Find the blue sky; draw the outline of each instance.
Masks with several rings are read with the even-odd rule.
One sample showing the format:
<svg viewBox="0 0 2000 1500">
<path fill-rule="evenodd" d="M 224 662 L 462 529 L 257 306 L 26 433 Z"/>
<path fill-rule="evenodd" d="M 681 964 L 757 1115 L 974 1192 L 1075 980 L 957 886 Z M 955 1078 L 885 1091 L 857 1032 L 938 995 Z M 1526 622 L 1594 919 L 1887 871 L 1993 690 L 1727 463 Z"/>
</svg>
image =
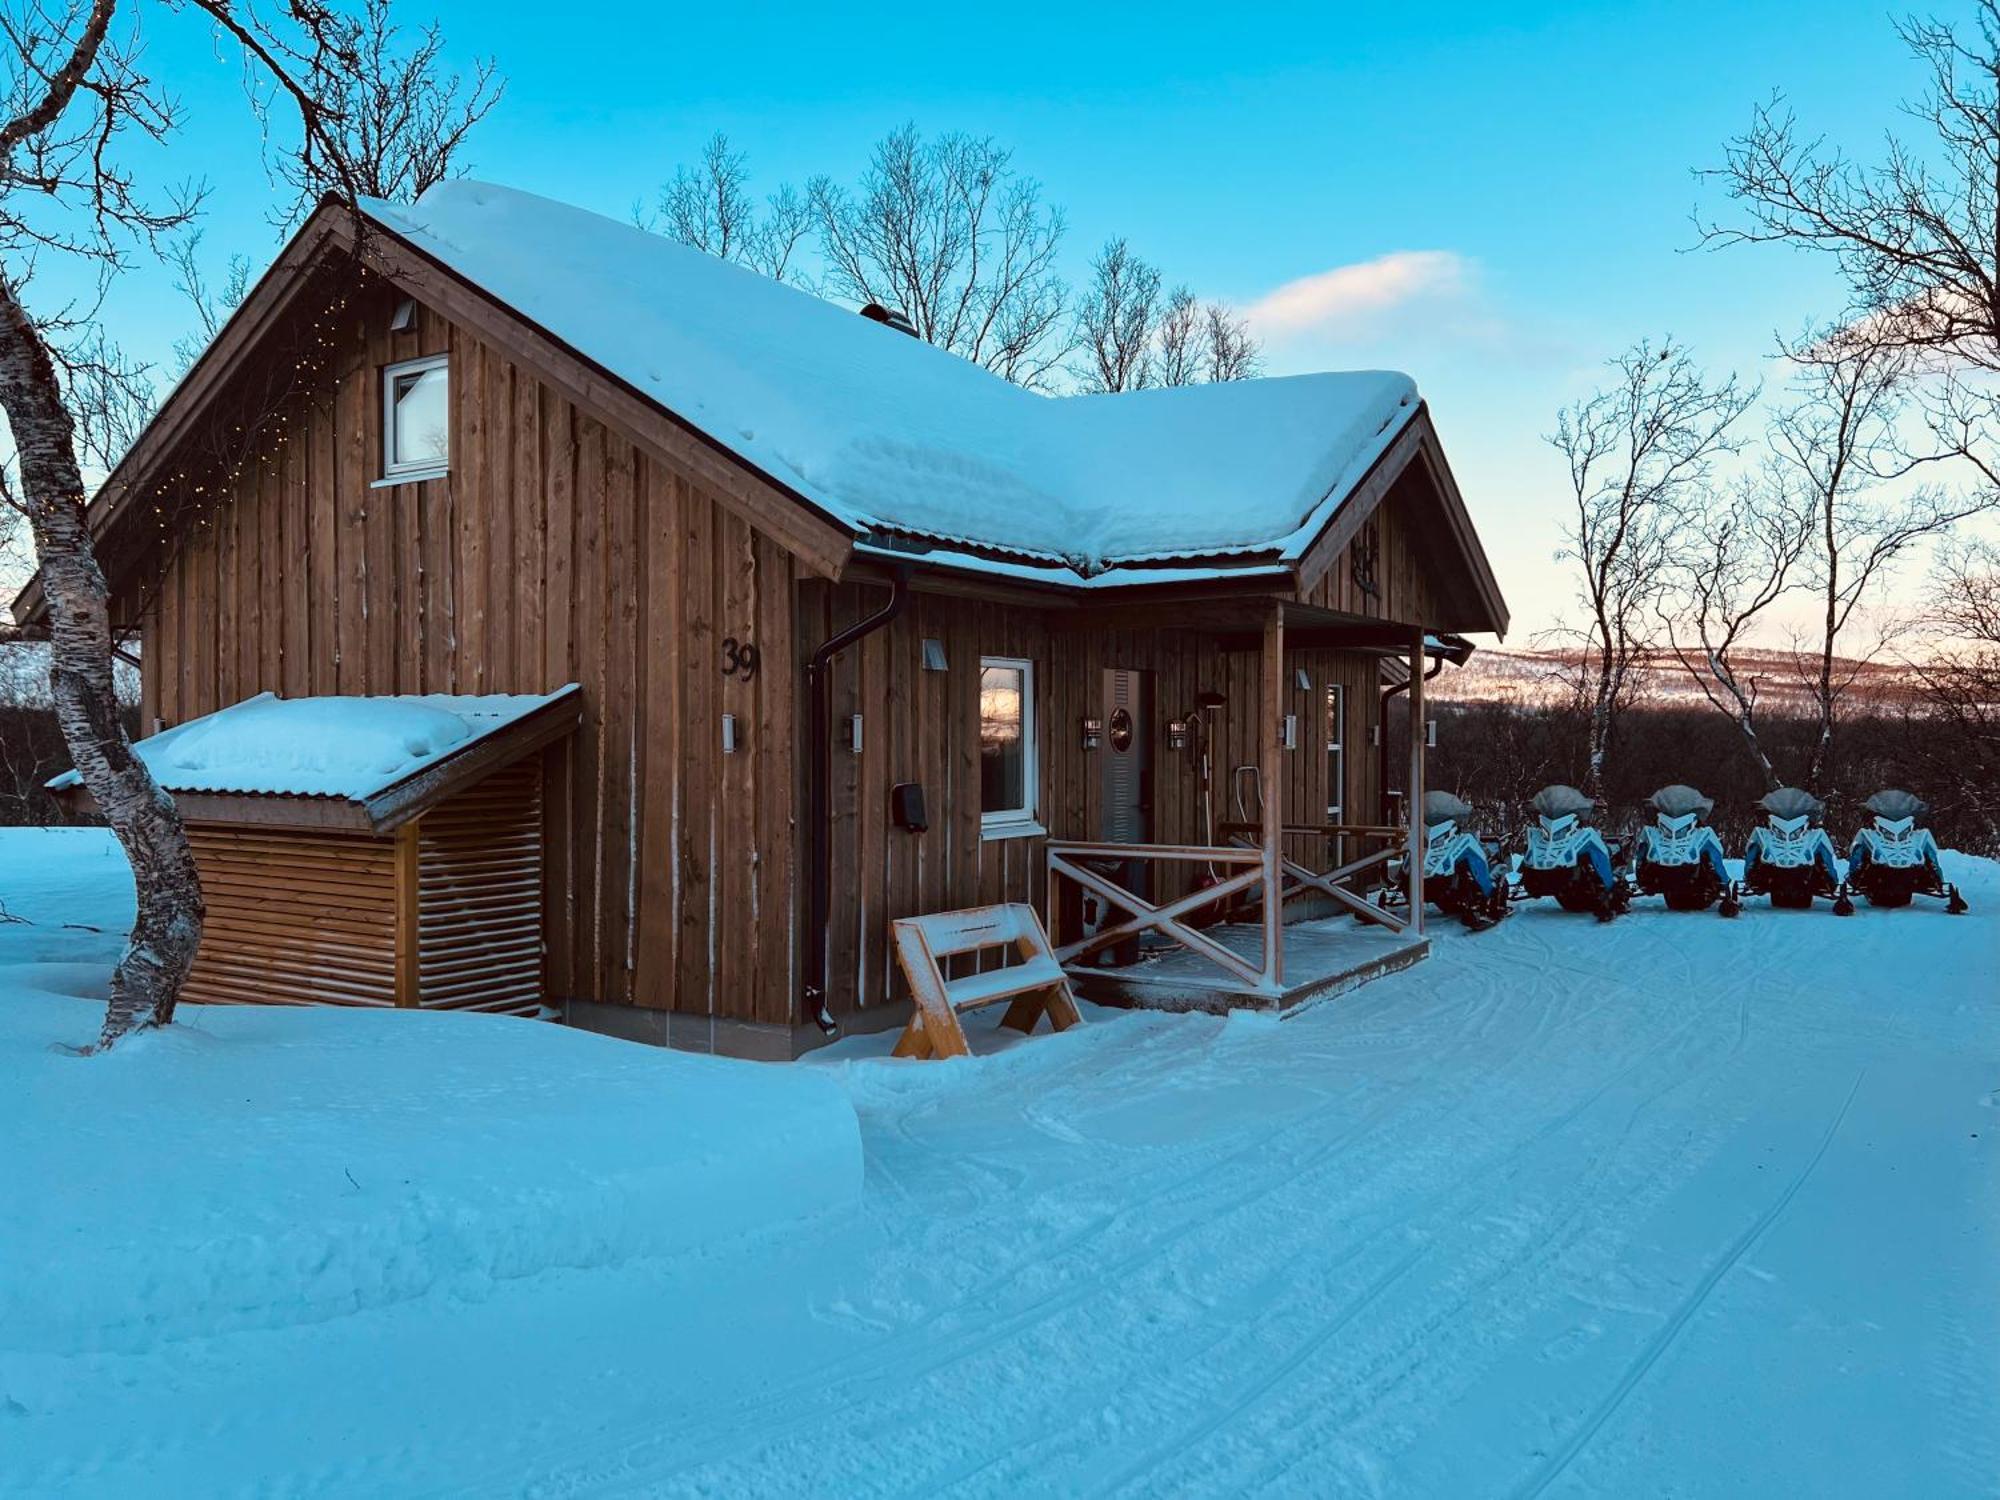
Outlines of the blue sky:
<svg viewBox="0 0 2000 1500">
<path fill-rule="evenodd" d="M 1710 363 L 1755 371 L 1777 331 L 1838 310 L 1839 290 L 1816 262 L 1773 248 L 1693 253 L 1692 209 L 1725 210 L 1720 193 L 1692 176 L 1780 85 L 1806 120 L 1867 152 L 1918 81 L 1877 4 L 1820 3 L 1240 7 L 1032 5 L 844 10 L 819 5 L 679 8 L 605 0 L 570 0 L 553 20 L 548 6 L 439 0 L 437 12 L 456 55 L 493 54 L 510 81 L 505 100 L 471 143 L 474 174 L 623 216 L 720 128 L 747 154 L 759 188 L 825 171 L 851 180 L 875 138 L 901 122 L 994 134 L 1068 213 L 1073 274 L 1107 235 L 1124 234 L 1171 279 L 1257 310 L 1272 372 L 1383 365 L 1409 370 L 1426 393 L 1514 609 L 1516 641 L 1549 623 L 1568 597 L 1552 564 L 1563 472 L 1543 440 L 1560 405 L 1589 389 L 1601 361 L 1641 335 L 1672 332 Z M 268 193 L 236 75 L 190 18 L 153 13 L 150 67 L 182 95 L 190 122 L 171 159 L 214 183 L 207 248 L 269 260 Z M 110 308 L 127 346 L 161 355 L 184 319 L 156 273 L 140 269 Z"/>
</svg>

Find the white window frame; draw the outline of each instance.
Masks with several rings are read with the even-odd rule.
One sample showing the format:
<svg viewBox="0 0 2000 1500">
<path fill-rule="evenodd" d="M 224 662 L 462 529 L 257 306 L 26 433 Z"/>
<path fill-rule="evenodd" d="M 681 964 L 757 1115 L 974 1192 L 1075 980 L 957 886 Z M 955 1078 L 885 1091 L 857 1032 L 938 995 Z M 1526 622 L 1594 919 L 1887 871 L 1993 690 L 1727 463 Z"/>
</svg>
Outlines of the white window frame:
<svg viewBox="0 0 2000 1500">
<path fill-rule="evenodd" d="M 393 363 L 383 368 L 381 383 L 381 437 L 382 477 L 376 484 L 387 485 L 414 482 L 441 477 L 449 472 L 449 418 L 451 391 L 448 354 L 441 353 Z M 396 462 L 395 457 L 395 390 L 399 377 L 419 373 L 442 368 L 446 373 L 447 413 L 447 451 L 443 463 L 432 460 Z"/>
<path fill-rule="evenodd" d="M 982 675 L 987 668 L 1013 669 L 1022 672 L 1023 805 L 1017 809 L 981 812 L 982 839 L 991 840 L 1044 835 L 1045 830 L 1038 817 L 1039 770 L 1038 718 L 1036 710 L 1036 675 L 1034 662 L 1028 659 L 992 656 L 983 656 L 978 660 Z"/>
</svg>

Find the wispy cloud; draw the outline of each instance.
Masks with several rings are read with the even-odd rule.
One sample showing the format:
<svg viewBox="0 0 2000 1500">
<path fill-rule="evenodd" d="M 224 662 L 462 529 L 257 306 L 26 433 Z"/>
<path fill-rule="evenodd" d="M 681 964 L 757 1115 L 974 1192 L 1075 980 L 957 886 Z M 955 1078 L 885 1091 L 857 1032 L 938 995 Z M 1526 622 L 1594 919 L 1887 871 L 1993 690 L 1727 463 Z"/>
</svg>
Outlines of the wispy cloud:
<svg viewBox="0 0 2000 1500">
<path fill-rule="evenodd" d="M 1284 342 L 1306 336 L 1352 338 L 1376 333 L 1413 305 L 1465 300 L 1475 280 L 1475 263 L 1458 253 L 1445 250 L 1396 250 L 1363 262 L 1339 266 L 1289 281 L 1251 303 L 1244 313 L 1253 328 L 1267 341 Z"/>
</svg>

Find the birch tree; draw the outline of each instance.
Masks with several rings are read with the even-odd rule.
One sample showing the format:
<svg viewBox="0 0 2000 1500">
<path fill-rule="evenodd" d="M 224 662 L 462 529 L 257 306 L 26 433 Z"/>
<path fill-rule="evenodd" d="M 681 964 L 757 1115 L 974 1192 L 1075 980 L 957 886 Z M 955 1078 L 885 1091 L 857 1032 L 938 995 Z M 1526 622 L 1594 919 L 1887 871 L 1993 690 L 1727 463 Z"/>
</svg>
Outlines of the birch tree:
<svg viewBox="0 0 2000 1500">
<path fill-rule="evenodd" d="M 856 192 L 820 176 L 809 186 L 828 291 L 856 302 L 877 302 L 905 313 L 919 336 L 1029 388 L 1048 387 L 1073 350 L 1068 291 L 1057 265 L 1066 225 L 1061 212 L 1043 202 L 1040 184 L 1014 168 L 1011 153 L 988 138 L 953 132 L 928 140 L 908 124 L 878 142 Z"/>
<path fill-rule="evenodd" d="M 199 943 L 204 914 L 199 883 L 179 813 L 133 750 L 118 715 L 109 589 L 90 536 L 82 458 L 94 442 L 115 440 L 77 419 L 102 404 L 92 385 L 116 367 L 102 358 L 90 363 L 91 320 L 64 302 L 38 312 L 30 302 L 32 268 L 65 260 L 110 278 L 133 252 L 156 252 L 165 236 L 186 231 L 200 205 L 191 194 L 146 195 L 123 160 L 121 145 L 132 137 L 164 142 L 177 123 L 171 101 L 136 66 L 137 0 L 100 0 L 53 16 L 31 2 L 0 13 L 7 107 L 0 123 L 0 402 L 14 450 L 0 500 L 22 518 L 32 539 L 49 618 L 50 692 L 69 754 L 132 864 L 137 898 L 135 927 L 114 974 L 98 1048 L 108 1048 L 136 1030 L 168 1024 Z M 271 23 L 224 0 L 160 0 L 154 9 L 197 16 L 243 56 L 254 110 L 268 127 L 267 104 L 285 102 L 298 129 L 283 180 L 335 190 L 351 203 L 364 184 L 350 157 L 353 92 L 338 83 L 366 65 L 353 20 L 313 0 L 298 0 Z"/>
<path fill-rule="evenodd" d="M 1864 162 L 1802 127 L 1781 95 L 1754 111 L 1749 129 L 1725 145 L 1723 164 L 1704 175 L 1719 182 L 1739 206 L 1737 216 L 1699 224 L 1708 245 L 1777 244 L 1826 257 L 1847 284 L 1848 304 L 1838 321 L 1880 347 L 1933 364 L 1967 363 L 2000 372 L 2000 96 L 2000 0 L 1976 0 L 1970 25 L 1912 18 L 1896 26 L 1897 37 L 1928 77 L 1922 94 L 1904 104 L 1905 132 L 1890 131 L 1879 159 Z"/>
<path fill-rule="evenodd" d="M 1832 338 L 1801 359 L 1793 401 L 1775 414 L 1771 426 L 1772 451 L 1805 498 L 1811 518 L 1804 560 L 1807 581 L 1815 597 L 1815 622 L 1797 651 L 1816 725 L 1805 785 L 1823 796 L 1835 780 L 1838 725 L 1845 697 L 1859 667 L 1874 659 L 1887 641 L 1879 633 L 1867 646 L 1855 647 L 1857 635 L 1896 569 L 1914 549 L 1993 504 L 1995 491 L 1986 485 L 1963 491 L 1917 479 L 1921 466 L 1907 458 L 1902 435 L 1909 404 L 1910 352 L 1891 341 Z"/>
<path fill-rule="evenodd" d="M 634 214 L 640 226 L 776 279 L 804 284 L 808 280 L 800 253 L 814 231 L 813 205 L 790 185 L 782 185 L 759 206 L 748 189 L 749 174 L 745 154 L 732 148 L 727 136 L 719 131 L 708 139 L 696 165 L 678 167 L 672 180 L 661 190 L 654 215 Z"/>
<path fill-rule="evenodd" d="M 1574 564 L 1584 653 L 1576 687 L 1588 727 L 1582 790 L 1597 795 L 1622 714 L 1639 685 L 1639 672 L 1658 644 L 1660 616 L 1681 524 L 1696 494 L 1706 487 L 1717 457 L 1737 451 L 1733 428 L 1757 395 L 1732 376 L 1712 382 L 1681 347 L 1668 340 L 1657 346 L 1643 341 L 1611 362 L 1614 379 L 1605 387 L 1561 412 L 1550 442 L 1564 457 L 1570 488 L 1569 516 L 1558 557 Z"/>
<path fill-rule="evenodd" d="M 1088 392 L 1118 392 L 1143 388 L 1153 382 L 1153 347 L 1161 278 L 1158 270 L 1133 252 L 1123 237 L 1109 240 L 1092 263 L 1092 283 L 1077 307 L 1077 338 L 1080 345 L 1079 384 Z"/>
<path fill-rule="evenodd" d="M 1746 664 L 1742 652 L 1777 605 L 1802 585 L 1803 561 L 1813 535 L 1813 507 L 1782 467 L 1772 462 L 1717 493 L 1691 511 L 1675 531 L 1662 623 L 1670 653 L 1709 704 L 1733 724 L 1767 791 L 1783 784 L 1760 733 L 1758 714 L 1764 685 L 1762 672 Z"/>
</svg>

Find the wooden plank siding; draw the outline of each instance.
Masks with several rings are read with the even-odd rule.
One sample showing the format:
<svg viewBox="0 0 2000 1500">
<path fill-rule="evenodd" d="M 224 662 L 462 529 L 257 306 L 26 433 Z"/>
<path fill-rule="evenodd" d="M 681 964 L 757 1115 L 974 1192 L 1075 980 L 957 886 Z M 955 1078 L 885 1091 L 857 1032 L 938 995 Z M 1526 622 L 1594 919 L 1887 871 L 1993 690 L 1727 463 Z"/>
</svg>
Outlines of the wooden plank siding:
<svg viewBox="0 0 2000 1500">
<path fill-rule="evenodd" d="M 235 825 L 189 823 L 189 834 L 208 910 L 203 941 L 182 997 L 193 1003 L 332 1004 L 394 1006 L 396 998 L 395 949 L 396 888 L 393 840 L 373 836 L 281 831 Z"/>
<path fill-rule="evenodd" d="M 497 346 L 423 305 L 407 332 L 388 329 L 400 292 L 378 282 L 353 294 L 335 327 L 329 384 L 293 400 L 263 451 L 120 603 L 142 620 L 144 711 L 172 725 L 270 689 L 290 696 L 369 693 L 545 693 L 574 680 L 585 687 L 581 730 L 539 758 L 539 984 L 545 998 L 621 1004 L 776 1027 L 793 1026 L 802 959 L 800 666 L 817 643 L 881 606 L 881 586 L 825 583 L 695 474 L 606 425 Z M 831 1005 L 838 1015 L 897 998 L 888 924 L 899 916 L 1008 901 L 1044 902 L 1044 838 L 983 839 L 979 819 L 978 666 L 983 655 L 1035 662 L 1041 819 L 1055 837 L 1095 838 L 1100 825 L 1099 763 L 1079 747 L 1079 720 L 1096 713 L 1106 667 L 1153 673 L 1156 842 L 1202 840 L 1197 755 L 1166 748 L 1165 721 L 1191 713 L 1199 692 L 1223 692 L 1212 753 L 1216 821 L 1233 821 L 1265 733 L 1256 650 L 1224 650 L 1195 603 L 1172 606 L 1176 628 L 1083 627 L 1068 610 L 919 591 L 900 620 L 846 651 L 830 675 L 835 724 L 863 715 L 863 751 L 832 748 Z M 1376 657 L 1301 646 L 1286 652 L 1281 711 L 1299 715 L 1298 747 L 1281 758 L 1285 819 L 1318 822 L 1327 808 L 1326 685 L 1345 684 L 1349 821 L 1373 821 L 1380 787 L 1369 737 L 1379 712 Z M 1428 498 L 1418 478 L 1391 484 L 1372 525 L 1375 591 L 1361 589 L 1348 545 L 1300 597 L 1308 604 L 1408 624 L 1439 617 Z M 451 473 L 436 480 L 379 486 L 382 368 L 437 352 L 450 356 Z M 367 901 L 392 859 L 340 841 L 299 854 L 342 871 Z M 510 948 L 505 972 L 470 981 L 460 950 L 436 982 L 518 996 L 527 958 Z M 890 826 L 890 788 L 907 780 L 924 786 L 933 826 L 920 836 Z M 364 943 L 328 971 L 357 994 L 395 993 Z M 724 673 L 724 643 L 757 649 L 755 674 Z M 1295 836 L 1286 852 L 1324 868 L 1326 841 Z M 948 671 L 922 670 L 924 638 L 943 642 Z M 723 716 L 735 718 L 736 752 L 722 753 Z"/>
<path fill-rule="evenodd" d="M 543 866 L 542 773 L 538 763 L 525 762 L 498 772 L 423 814 L 417 825 L 417 957 L 419 1002 L 423 1007 L 530 1013 L 542 1002 Z"/>
<path fill-rule="evenodd" d="M 196 1003 L 338 1004 L 533 1013 L 542 1004 L 542 873 L 541 766 L 533 761 L 504 769 L 434 807 L 396 836 L 190 821 L 189 831 L 208 912 L 203 941 L 183 998 Z"/>
<path fill-rule="evenodd" d="M 1434 504 L 1425 493 L 1427 481 L 1420 469 L 1408 469 L 1390 488 L 1358 539 L 1349 543 L 1299 597 L 1303 602 L 1360 616 L 1412 624 L 1426 624 L 1448 616 L 1435 554 L 1440 547 Z M 1373 593 L 1363 588 L 1355 567 L 1357 550 L 1365 552 L 1368 540 L 1374 542 Z"/>
<path fill-rule="evenodd" d="M 917 592 L 900 619 L 842 655 L 829 676 L 835 732 L 831 783 L 834 864 L 829 991 L 836 1014 L 898 1001 L 902 982 L 888 944 L 889 924 L 898 917 L 1010 901 L 1045 907 L 1045 838 L 984 839 L 980 825 L 978 691 L 981 657 L 1020 657 L 1035 663 L 1040 821 L 1058 839 L 1098 837 L 1102 803 L 1100 760 L 1081 746 L 1081 718 L 1102 715 L 1101 682 L 1106 668 L 1135 668 L 1154 674 L 1154 841 L 1168 843 L 1203 842 L 1198 754 L 1166 748 L 1165 722 L 1191 713 L 1200 691 L 1221 691 L 1229 701 L 1214 714 L 1214 797 L 1218 823 L 1237 817 L 1231 791 L 1241 784 L 1247 821 L 1257 817 L 1248 775 L 1238 782 L 1233 769 L 1258 765 L 1261 716 L 1258 653 L 1222 649 L 1207 630 L 1082 630 L 1055 613 Z M 1364 748 L 1379 707 L 1376 657 L 1321 648 L 1286 652 L 1282 711 L 1299 717 L 1297 748 L 1282 757 L 1286 821 L 1320 822 L 1328 805 L 1327 684 L 1337 680 L 1349 688 L 1346 805 L 1372 818 L 1378 792 L 1375 756 Z M 880 606 L 882 588 L 803 583 L 803 633 L 816 641 Z M 931 828 L 915 834 L 890 825 L 889 789 L 908 780 L 924 786 Z M 1293 835 L 1286 852 L 1306 864 L 1325 869 L 1325 840 Z M 922 671 L 921 648 L 926 636 L 944 644 L 948 671 Z M 855 712 L 863 718 L 862 752 L 849 750 L 843 726 Z"/>
<path fill-rule="evenodd" d="M 398 293 L 381 283 L 351 297 L 335 339 L 332 389 L 300 394 L 264 449 L 123 603 L 142 615 L 145 710 L 171 726 L 270 689 L 291 696 L 368 693 L 543 693 L 575 680 L 586 688 L 583 730 L 542 758 L 545 992 L 555 1002 L 571 997 L 781 1023 L 791 1015 L 799 959 L 792 915 L 795 876 L 794 560 L 696 483 L 615 435 L 493 347 L 422 305 L 410 331 L 388 330 Z M 381 371 L 390 362 L 442 352 L 450 355 L 452 472 L 440 479 L 379 487 Z M 757 645 L 760 670 L 747 682 L 721 675 L 721 640 Z M 738 716 L 738 752 L 721 755 L 721 713 Z"/>
</svg>

